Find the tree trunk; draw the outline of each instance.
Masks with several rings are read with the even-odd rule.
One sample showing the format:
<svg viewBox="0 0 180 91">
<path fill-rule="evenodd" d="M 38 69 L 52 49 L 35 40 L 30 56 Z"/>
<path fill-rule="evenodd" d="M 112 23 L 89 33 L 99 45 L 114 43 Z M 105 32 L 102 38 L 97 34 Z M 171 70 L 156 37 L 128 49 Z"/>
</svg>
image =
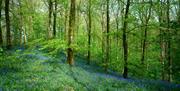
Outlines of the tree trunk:
<svg viewBox="0 0 180 91">
<path fill-rule="evenodd" d="M 104 18 L 103 5 L 102 6 L 101 5 L 102 9 L 101 21 L 102 35 L 102 62 L 104 62 L 105 56 L 104 58 L 105 50 L 104 51 L 105 47 L 104 49 L 105 44 L 105 40 L 104 42 L 105 36 L 104 38 L 105 32 L 105 25 Z"/>
<path fill-rule="evenodd" d="M 128 21 L 126 20 L 128 20 L 128 16 L 130 4 L 130 0 L 127 0 L 126 8 L 125 13 L 125 17 L 123 27 L 122 31 L 123 29 L 123 34 L 122 38 L 123 36 L 123 41 L 124 55 L 124 68 L 123 77 L 126 78 L 128 77 L 128 47 L 127 34 L 126 33 L 128 25 Z"/>
<path fill-rule="evenodd" d="M 10 49 L 11 47 L 11 37 L 10 24 L 9 11 L 9 0 L 5 0 L 5 11 L 6 25 L 6 30 L 7 34 L 6 32 L 7 45 L 7 47 L 6 45 L 7 49 Z"/>
<path fill-rule="evenodd" d="M 53 37 L 56 37 L 56 24 L 57 18 L 56 20 L 57 14 L 57 0 L 55 0 L 54 10 L 53 14 L 54 18 L 53 31 Z"/>
<path fill-rule="evenodd" d="M 166 45 L 164 36 L 165 32 L 164 31 L 161 27 L 163 27 L 163 25 L 164 17 L 162 7 L 163 9 L 163 2 L 160 2 L 160 0 L 159 1 L 160 3 L 160 7 L 159 8 L 160 12 L 159 15 L 160 13 L 159 18 L 160 27 L 159 25 L 160 29 L 159 27 L 160 35 L 160 45 L 161 49 L 160 54 L 160 60 L 162 68 L 160 69 L 162 70 L 161 75 L 162 80 L 165 80 L 165 69 L 166 71 L 165 67 L 166 53 Z"/>
<path fill-rule="evenodd" d="M 106 49 L 105 54 L 106 52 L 105 59 L 105 70 L 107 73 L 108 68 L 109 56 L 109 47 L 110 43 L 109 34 L 110 26 L 109 22 L 110 24 L 109 10 L 109 0 L 107 0 L 106 14 L 106 24 L 107 22 L 106 29 L 106 48 L 105 46 Z"/>
<path fill-rule="evenodd" d="M 180 24 L 180 0 L 177 2 L 179 3 L 179 7 L 177 8 L 179 8 L 178 13 L 178 21 Z"/>
<path fill-rule="evenodd" d="M 24 35 L 23 30 L 23 15 L 22 11 L 23 13 L 22 9 L 21 0 L 19 0 L 19 17 L 20 15 L 19 23 L 19 27 L 18 25 L 19 29 L 20 39 L 19 38 L 20 42 L 20 46 L 23 47 L 23 38 L 24 40 L 23 35 Z"/>
<path fill-rule="evenodd" d="M 167 31 L 168 35 L 167 38 L 168 36 L 167 40 L 168 44 L 167 42 L 168 49 L 167 47 L 168 51 L 167 49 L 167 55 L 168 57 L 167 56 L 168 64 L 168 81 L 171 82 L 172 80 L 172 65 L 171 52 L 171 40 L 170 27 L 170 15 L 169 17 L 170 11 L 170 4 L 169 0 L 167 0 Z"/>
<path fill-rule="evenodd" d="M 64 25 L 64 40 L 67 40 L 67 27 L 68 15 L 68 9 L 66 9 L 65 12 L 65 17 L 64 15 L 65 20 Z"/>
<path fill-rule="evenodd" d="M 152 10 L 151 12 L 152 6 L 152 1 L 153 0 L 149 0 L 149 2 L 151 2 L 150 4 L 149 11 L 145 18 L 145 22 L 144 26 L 145 24 L 144 35 L 143 39 L 142 43 L 143 41 L 142 46 L 142 51 L 141 64 L 144 64 L 145 56 L 147 43 L 147 39 L 148 25 L 151 15 Z"/>
<path fill-rule="evenodd" d="M 48 25 L 48 33 L 47 31 L 48 35 L 47 34 L 48 38 L 49 40 L 52 36 L 51 32 L 52 34 L 52 16 L 53 8 L 53 4 L 52 0 L 49 0 L 48 4 L 49 2 L 49 12 Z"/>
<path fill-rule="evenodd" d="M 88 60 L 87 64 L 90 64 L 91 50 L 91 27 L 92 23 L 91 18 L 91 0 L 89 0 L 88 14 L 88 19 L 89 17 L 88 21 L 89 19 L 88 28 L 88 54 L 87 58 Z"/>
<path fill-rule="evenodd" d="M 116 47 L 118 48 L 119 44 L 119 32 L 120 34 L 119 27 L 119 19 L 120 5 L 120 0 L 116 1 L 118 2 L 118 11 L 116 15 L 116 30 L 117 34 L 116 32 L 116 39 L 115 37 L 116 41 L 115 39 L 116 43 Z M 116 53 L 116 61 L 118 61 L 118 52 L 119 50 L 117 48 Z"/>
<path fill-rule="evenodd" d="M 2 31 L 1 22 L 0 25 L 0 47 L 4 46 L 3 45 L 3 40 Z M 0 23 L 1 21 L 1 15 L 2 3 L 3 0 L 0 0 Z"/>
<path fill-rule="evenodd" d="M 73 41 L 73 36 L 74 38 L 73 33 L 74 30 L 75 32 L 75 21 L 76 9 L 75 4 L 76 0 L 71 0 L 70 14 L 69 19 L 69 24 L 68 39 L 68 46 L 67 53 L 68 55 L 67 60 L 70 65 L 73 65 L 74 63 L 74 57 L 72 45 Z"/>
<path fill-rule="evenodd" d="M 144 64 L 145 53 L 146 49 L 147 36 L 147 24 L 144 31 L 144 36 L 142 46 L 142 48 L 143 46 L 142 51 L 141 64 Z"/>
</svg>

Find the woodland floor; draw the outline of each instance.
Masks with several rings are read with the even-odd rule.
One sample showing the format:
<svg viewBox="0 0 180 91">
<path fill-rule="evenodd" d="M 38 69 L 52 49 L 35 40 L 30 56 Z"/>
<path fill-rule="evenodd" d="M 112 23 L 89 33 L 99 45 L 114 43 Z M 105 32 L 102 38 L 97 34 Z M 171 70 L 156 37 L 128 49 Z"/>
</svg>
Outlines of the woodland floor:
<svg viewBox="0 0 180 91">
<path fill-rule="evenodd" d="M 9 52 L 9 56 L 4 57 L 0 62 L 0 91 L 55 91 L 180 91 L 180 85 L 170 83 L 162 81 L 152 80 L 146 80 L 131 78 L 125 79 L 120 76 L 114 72 L 109 71 L 109 73 L 105 73 L 102 68 L 92 64 L 87 66 L 85 62 L 86 60 L 80 57 L 76 57 L 75 60 L 76 61 L 74 66 L 70 67 L 65 61 L 66 60 L 66 56 L 62 53 L 61 52 L 58 58 L 56 58 L 52 57 L 47 54 L 37 50 L 26 50 L 20 51 L 22 50 L 16 50 L 18 51 Z"/>
</svg>

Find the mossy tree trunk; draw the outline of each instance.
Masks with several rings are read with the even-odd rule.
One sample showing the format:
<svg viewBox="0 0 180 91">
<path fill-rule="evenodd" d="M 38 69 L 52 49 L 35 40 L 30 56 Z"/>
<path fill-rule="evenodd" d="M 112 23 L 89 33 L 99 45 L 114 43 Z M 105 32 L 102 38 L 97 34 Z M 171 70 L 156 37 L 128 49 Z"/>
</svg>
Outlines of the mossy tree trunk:
<svg viewBox="0 0 180 91">
<path fill-rule="evenodd" d="M 0 47 L 4 46 L 3 45 L 3 38 L 2 33 L 1 22 L 0 25 Z M 0 0 L 0 23 L 1 21 L 1 15 L 2 3 L 3 0 Z"/>
<path fill-rule="evenodd" d="M 7 49 L 10 49 L 12 45 L 11 42 L 11 35 L 10 26 L 10 22 L 9 9 L 9 0 L 5 0 L 5 11 L 6 25 L 6 32 L 7 46 L 6 45 Z"/>
<path fill-rule="evenodd" d="M 88 54 L 87 58 L 88 60 L 87 64 L 90 64 L 91 50 L 91 29 L 92 25 L 91 14 L 91 0 L 89 0 L 88 13 L 88 22 L 89 20 L 88 25 Z"/>
<path fill-rule="evenodd" d="M 123 32 L 123 37 L 122 35 L 123 41 L 124 55 L 124 68 L 123 77 L 126 78 L 128 77 L 128 44 L 127 33 L 128 21 L 128 17 L 130 4 L 130 0 L 127 0 L 127 2 L 125 12 L 125 16 L 124 20 L 123 29 L 122 28 Z"/>
<path fill-rule="evenodd" d="M 71 0 L 70 12 L 69 21 L 69 25 L 68 38 L 68 42 L 67 57 L 67 62 L 71 65 L 75 64 L 74 63 L 74 59 L 73 46 L 73 40 L 74 36 L 73 35 L 73 31 L 75 31 L 75 21 L 76 9 L 75 4 L 76 6 L 76 0 Z"/>
</svg>

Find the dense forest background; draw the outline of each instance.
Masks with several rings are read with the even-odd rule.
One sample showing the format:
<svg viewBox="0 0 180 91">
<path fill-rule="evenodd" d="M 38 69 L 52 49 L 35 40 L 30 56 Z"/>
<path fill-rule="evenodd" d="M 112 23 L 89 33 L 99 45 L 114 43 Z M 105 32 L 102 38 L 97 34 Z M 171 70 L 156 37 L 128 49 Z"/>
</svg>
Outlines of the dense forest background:
<svg viewBox="0 0 180 91">
<path fill-rule="evenodd" d="M 106 73 L 114 71 L 125 78 L 132 77 L 150 79 L 163 80 L 175 83 L 180 83 L 180 17 L 180 0 L 0 0 L 0 9 L 1 13 L 0 20 L 1 20 L 0 27 L 0 50 L 2 54 L 10 50 L 18 49 L 33 49 L 37 48 L 42 51 L 47 53 L 53 57 L 57 57 L 62 53 L 66 54 L 66 61 L 72 66 L 76 66 L 76 61 L 75 57 L 81 57 L 86 59 L 86 63 L 89 65 L 95 64 L 103 68 Z"/>
</svg>

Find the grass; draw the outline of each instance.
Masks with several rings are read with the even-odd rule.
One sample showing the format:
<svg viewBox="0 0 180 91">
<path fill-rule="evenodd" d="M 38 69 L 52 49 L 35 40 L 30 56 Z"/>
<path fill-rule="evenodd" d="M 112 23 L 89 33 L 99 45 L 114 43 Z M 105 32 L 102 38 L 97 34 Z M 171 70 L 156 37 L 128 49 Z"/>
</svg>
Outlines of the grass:
<svg viewBox="0 0 180 91">
<path fill-rule="evenodd" d="M 97 72 L 95 67 L 87 66 L 90 67 L 86 69 L 86 68 L 79 66 L 75 66 L 71 67 L 62 60 L 64 60 L 63 56 L 59 58 L 53 58 L 47 55 L 40 52 L 34 51 L 31 52 L 27 51 L 23 52 L 19 51 L 14 52 L 16 53 L 12 53 L 5 56 L 5 55 L 1 56 L 0 65 L 0 91 L 170 91 L 168 90 L 176 91 L 180 90 L 179 88 L 170 88 L 159 84 L 149 85 L 151 84 L 138 83 L 135 81 L 121 80 L 117 78 L 113 77 L 109 77 L 105 75 L 106 74 L 101 72 L 103 71 Z M 78 61 L 78 58 L 75 60 Z M 93 70 L 88 70 L 88 69 L 92 69 Z"/>
</svg>

